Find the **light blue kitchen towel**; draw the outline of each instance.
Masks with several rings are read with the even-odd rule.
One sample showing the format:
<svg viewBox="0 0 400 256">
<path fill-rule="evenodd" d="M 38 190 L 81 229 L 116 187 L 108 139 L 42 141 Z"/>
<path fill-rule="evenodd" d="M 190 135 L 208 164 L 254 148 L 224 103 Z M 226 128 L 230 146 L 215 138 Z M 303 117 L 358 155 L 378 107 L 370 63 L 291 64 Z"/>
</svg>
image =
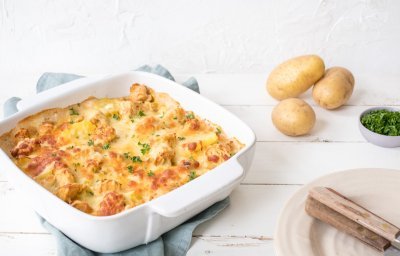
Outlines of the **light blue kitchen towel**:
<svg viewBox="0 0 400 256">
<path fill-rule="evenodd" d="M 216 203 L 210 207 L 174 229 L 164 234 L 156 240 L 148 244 L 139 246 L 122 252 L 111 254 L 104 254 L 91 251 L 81 246 L 70 239 L 45 220 L 39 216 L 41 224 L 56 238 L 58 255 L 63 256 L 94 256 L 99 255 L 122 256 L 184 256 L 190 247 L 193 231 L 198 225 L 214 217 L 225 208 L 229 205 L 229 197 Z M 45 73 L 40 78 L 37 84 L 37 93 L 59 85 L 83 77 L 74 74 L 56 73 Z M 138 70 L 154 73 L 169 79 L 175 81 L 169 71 L 160 65 L 152 67 L 146 65 L 139 68 Z M 20 98 L 14 97 L 6 101 L 4 105 L 4 115 L 8 116 L 18 111 L 16 106 Z M 183 85 L 199 93 L 199 86 L 195 78 L 189 78 Z"/>
</svg>

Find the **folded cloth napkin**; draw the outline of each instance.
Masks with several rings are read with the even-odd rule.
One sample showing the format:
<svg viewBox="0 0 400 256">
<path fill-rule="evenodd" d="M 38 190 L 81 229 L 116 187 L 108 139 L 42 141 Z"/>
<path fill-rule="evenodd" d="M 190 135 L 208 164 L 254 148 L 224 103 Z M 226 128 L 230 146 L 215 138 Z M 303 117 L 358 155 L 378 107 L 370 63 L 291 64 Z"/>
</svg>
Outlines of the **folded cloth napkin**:
<svg viewBox="0 0 400 256">
<path fill-rule="evenodd" d="M 194 230 L 198 225 L 212 218 L 229 205 L 229 197 L 219 202 L 218 202 L 174 229 L 164 234 L 156 240 L 148 244 L 139 246 L 122 252 L 111 254 L 105 254 L 93 252 L 74 242 L 40 216 L 39 217 L 41 224 L 56 238 L 58 255 L 65 256 L 84 256 L 107 255 L 130 256 L 180 256 L 185 255 L 189 248 Z M 70 81 L 83 77 L 74 74 L 54 73 L 45 73 L 40 78 L 37 84 L 37 93 Z M 139 68 L 138 70 L 157 74 L 171 80 L 175 81 L 169 71 L 160 65 L 152 67 L 146 65 Z M 20 98 L 14 97 L 6 101 L 4 105 L 4 115 L 8 116 L 18 111 L 16 106 Z M 183 85 L 199 93 L 199 86 L 195 78 L 189 78 Z"/>
</svg>

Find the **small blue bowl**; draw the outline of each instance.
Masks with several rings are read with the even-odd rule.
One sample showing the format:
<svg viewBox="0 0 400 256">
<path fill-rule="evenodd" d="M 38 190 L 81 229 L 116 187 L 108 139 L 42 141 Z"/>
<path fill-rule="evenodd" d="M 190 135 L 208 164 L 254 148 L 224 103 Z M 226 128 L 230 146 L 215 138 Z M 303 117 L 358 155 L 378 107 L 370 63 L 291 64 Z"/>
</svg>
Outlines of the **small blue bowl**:
<svg viewBox="0 0 400 256">
<path fill-rule="evenodd" d="M 367 109 L 360 114 L 359 119 L 359 128 L 361 133 L 367 141 L 371 143 L 382 147 L 389 148 L 399 147 L 400 145 L 400 136 L 391 136 L 379 134 L 372 131 L 366 128 L 361 122 L 361 118 L 366 114 L 372 111 L 379 110 L 383 110 L 394 111 L 398 112 L 399 110 L 394 108 L 388 107 L 375 107 Z"/>
</svg>

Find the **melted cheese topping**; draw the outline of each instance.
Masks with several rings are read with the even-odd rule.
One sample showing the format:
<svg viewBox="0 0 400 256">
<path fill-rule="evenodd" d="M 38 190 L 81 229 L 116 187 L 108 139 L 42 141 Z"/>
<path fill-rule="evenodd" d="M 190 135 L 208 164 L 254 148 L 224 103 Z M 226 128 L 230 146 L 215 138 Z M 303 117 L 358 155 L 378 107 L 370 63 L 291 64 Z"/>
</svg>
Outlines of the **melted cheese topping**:
<svg viewBox="0 0 400 256">
<path fill-rule="evenodd" d="M 191 111 L 186 111 L 167 94 L 157 93 L 144 85 L 132 84 L 129 97 L 108 99 L 90 98 L 83 102 L 63 109 L 50 109 L 27 118 L 20 122 L 17 127 L 2 136 L 0 146 L 6 151 L 18 167 L 48 190 L 78 209 L 89 214 L 101 216 L 112 215 L 144 203 L 162 195 L 184 184 L 209 171 L 228 159 L 244 146 L 237 139 L 228 137 L 219 126 L 200 118 Z"/>
</svg>

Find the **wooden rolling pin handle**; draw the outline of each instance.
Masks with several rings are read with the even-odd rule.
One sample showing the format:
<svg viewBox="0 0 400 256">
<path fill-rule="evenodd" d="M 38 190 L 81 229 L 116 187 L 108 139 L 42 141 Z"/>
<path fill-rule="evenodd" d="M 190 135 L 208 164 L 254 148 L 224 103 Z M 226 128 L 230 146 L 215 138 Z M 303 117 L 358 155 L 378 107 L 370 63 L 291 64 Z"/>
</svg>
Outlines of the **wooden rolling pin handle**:
<svg viewBox="0 0 400 256">
<path fill-rule="evenodd" d="M 321 187 L 313 187 L 309 192 L 309 196 L 313 198 L 323 204 L 343 215 L 353 221 L 370 230 L 378 235 L 383 237 L 393 243 L 396 243 L 396 239 L 400 234 L 400 229 L 397 227 L 378 216 L 350 200 L 331 188 Z"/>
<path fill-rule="evenodd" d="M 321 203 L 309 196 L 306 201 L 305 211 L 311 216 L 324 222 L 334 227 L 339 230 L 348 234 L 360 240 L 370 246 L 381 252 L 382 252 L 390 246 L 390 241 L 384 238 L 365 228 L 359 224 L 351 220 Z"/>
</svg>

